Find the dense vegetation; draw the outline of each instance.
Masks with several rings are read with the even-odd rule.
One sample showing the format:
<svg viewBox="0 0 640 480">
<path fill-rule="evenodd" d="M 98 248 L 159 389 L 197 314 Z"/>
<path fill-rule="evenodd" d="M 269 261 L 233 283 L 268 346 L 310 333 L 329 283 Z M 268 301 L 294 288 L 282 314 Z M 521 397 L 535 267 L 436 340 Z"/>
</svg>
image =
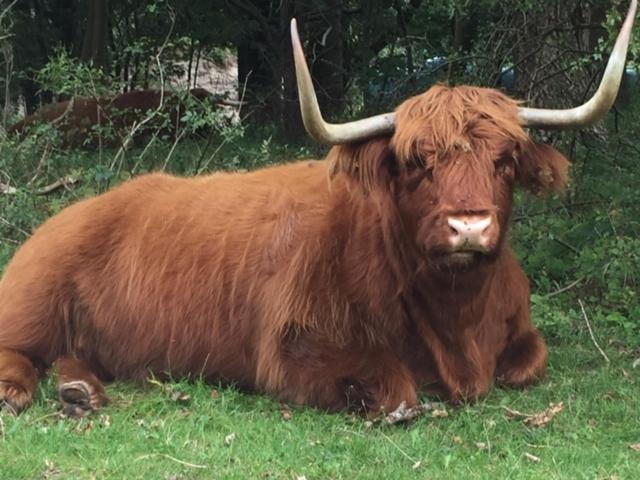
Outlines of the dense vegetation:
<svg viewBox="0 0 640 480">
<path fill-rule="evenodd" d="M 443 407 L 405 427 L 373 424 L 345 415 L 327 415 L 307 409 L 288 409 L 274 401 L 216 386 L 180 382 L 108 385 L 112 404 L 94 418 L 77 421 L 59 419 L 52 380 L 40 385 L 35 407 L 17 418 L 0 413 L 0 478 L 375 478 L 637 478 L 640 474 L 640 243 L 640 107 L 631 73 L 615 109 L 602 124 L 582 132 L 549 133 L 548 138 L 573 161 L 572 182 L 567 193 L 546 200 L 518 193 L 510 238 L 532 283 L 532 316 L 548 341 L 551 353 L 548 379 L 523 392 L 497 389 L 477 404 L 460 408 Z M 238 54 L 238 90 L 249 103 L 241 108 L 238 120 L 211 104 L 193 104 L 184 115 L 180 133 L 166 136 L 159 124 L 167 120 L 161 112 L 148 112 L 160 123 L 135 142 L 103 126 L 97 134 L 100 141 L 73 148 L 65 144 L 54 125 L 41 125 L 22 138 L 0 134 L 0 270 L 40 223 L 72 202 L 101 192 L 133 176 L 159 169 L 189 176 L 217 170 L 251 169 L 296 158 L 322 155 L 326 150 L 308 142 L 300 130 L 286 32 L 290 15 L 301 18 L 303 35 L 331 116 L 343 118 L 386 109 L 435 81 L 465 82 L 502 87 L 536 105 L 576 104 L 591 91 L 625 2 L 595 1 L 379 1 L 132 1 L 4 0 L 0 2 L 0 42 L 2 47 L 0 100 L 6 105 L 1 123 L 7 128 L 19 115 L 15 109 L 20 94 L 28 112 L 43 102 L 79 95 L 100 96 L 136 88 L 165 86 L 202 57 L 219 61 Z M 509 409 L 533 414 L 562 401 L 564 409 L 545 426 L 534 427 L 509 417 Z M 87 39 L 86 24 L 104 25 L 103 39 Z M 634 42 L 630 66 L 637 59 Z"/>
</svg>

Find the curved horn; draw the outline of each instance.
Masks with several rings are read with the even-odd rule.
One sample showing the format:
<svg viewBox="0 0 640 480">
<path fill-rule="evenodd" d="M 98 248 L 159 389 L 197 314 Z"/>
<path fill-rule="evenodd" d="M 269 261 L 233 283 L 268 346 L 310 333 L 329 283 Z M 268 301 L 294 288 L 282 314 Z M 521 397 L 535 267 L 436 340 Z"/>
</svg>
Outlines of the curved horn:
<svg viewBox="0 0 640 480">
<path fill-rule="evenodd" d="M 632 0 L 630 7 L 615 44 L 599 86 L 592 98 L 581 106 L 570 109 L 555 110 L 551 109 L 541 109 L 521 107 L 518 113 L 519 118 L 522 125 L 534 128 L 564 129 L 585 127 L 593 124 L 604 117 L 613 105 L 617 95 L 623 74 L 628 46 L 637 6 L 637 0 Z"/>
<path fill-rule="evenodd" d="M 387 135 L 393 133 L 395 126 L 395 113 L 389 113 L 342 124 L 333 124 L 325 122 L 320 111 L 316 95 L 301 45 L 295 18 L 291 20 L 291 35 L 302 118 L 307 132 L 318 142 L 332 145 L 350 143 L 368 139 L 380 135 Z"/>
</svg>

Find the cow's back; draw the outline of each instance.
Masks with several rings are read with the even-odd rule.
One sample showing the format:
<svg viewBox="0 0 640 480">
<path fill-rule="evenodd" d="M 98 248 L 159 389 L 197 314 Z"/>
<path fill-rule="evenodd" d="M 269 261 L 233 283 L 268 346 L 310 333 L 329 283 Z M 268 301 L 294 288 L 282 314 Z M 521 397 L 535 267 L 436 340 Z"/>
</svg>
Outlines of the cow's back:
<svg viewBox="0 0 640 480">
<path fill-rule="evenodd" d="M 260 305 L 266 284 L 301 247 L 300 236 L 319 235 L 330 195 L 324 162 L 302 162 L 244 174 L 219 174 L 189 180 L 156 173 L 129 182 L 101 196 L 73 205 L 45 223 L 17 253 L 0 285 L 0 347 L 5 337 L 18 334 L 4 327 L 17 315 L 28 320 L 24 335 L 38 333 L 43 339 L 29 353 L 50 362 L 61 353 L 72 351 L 87 358 L 115 377 L 138 377 L 152 371 L 223 377 L 253 383 L 254 337 L 263 326 Z M 15 289 L 16 283 L 29 287 Z M 12 291 L 10 299 L 2 293 Z"/>
</svg>

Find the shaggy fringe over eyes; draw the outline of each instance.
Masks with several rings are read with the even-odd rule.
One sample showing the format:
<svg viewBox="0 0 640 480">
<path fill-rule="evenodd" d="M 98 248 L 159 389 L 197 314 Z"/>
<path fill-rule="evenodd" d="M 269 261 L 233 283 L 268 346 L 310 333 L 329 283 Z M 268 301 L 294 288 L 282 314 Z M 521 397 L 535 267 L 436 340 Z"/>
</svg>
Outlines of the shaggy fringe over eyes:
<svg viewBox="0 0 640 480">
<path fill-rule="evenodd" d="M 384 187 L 392 175 L 395 162 L 393 154 L 389 147 L 389 140 L 386 136 L 359 143 L 334 146 L 330 151 L 327 157 L 329 164 L 329 175 L 331 180 L 341 172 L 360 185 L 364 192 L 368 193 L 377 188 Z"/>
<path fill-rule="evenodd" d="M 396 132 L 393 137 L 392 147 L 400 164 L 404 166 L 414 164 L 427 157 L 442 158 L 455 149 L 471 150 L 478 153 L 489 145 L 508 139 L 512 139 L 519 143 L 528 141 L 528 136 L 519 123 L 517 115 L 518 103 L 496 90 L 467 86 L 449 87 L 437 84 L 422 94 L 409 99 L 399 106 L 396 112 Z"/>
<path fill-rule="evenodd" d="M 518 161 L 517 174 L 518 180 L 523 187 L 537 194 L 562 190 L 567 182 L 569 164 L 562 154 L 549 146 L 533 142 L 519 123 L 518 116 L 518 102 L 493 89 L 466 86 L 452 87 L 437 85 L 422 94 L 409 99 L 399 106 L 396 112 L 396 131 L 391 138 L 382 137 L 355 144 L 340 145 L 332 148 L 327 157 L 330 163 L 330 180 L 340 173 L 345 174 L 367 193 L 387 185 L 392 176 L 412 168 L 423 168 L 448 158 L 459 158 L 460 152 L 469 153 L 480 162 L 493 163 L 496 159 L 496 148 L 508 142 L 516 146 L 515 153 Z"/>
</svg>

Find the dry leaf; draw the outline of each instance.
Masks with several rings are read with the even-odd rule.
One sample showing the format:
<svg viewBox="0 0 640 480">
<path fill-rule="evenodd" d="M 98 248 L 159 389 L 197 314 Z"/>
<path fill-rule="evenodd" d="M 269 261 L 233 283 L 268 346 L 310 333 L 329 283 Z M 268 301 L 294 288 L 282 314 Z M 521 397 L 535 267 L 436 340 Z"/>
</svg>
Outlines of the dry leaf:
<svg viewBox="0 0 640 480">
<path fill-rule="evenodd" d="M 421 461 L 417 461 L 413 464 L 412 469 L 416 470 L 420 467 L 422 462 Z"/>
<path fill-rule="evenodd" d="M 476 444 L 475 444 L 478 449 L 485 449 L 487 448 L 487 444 L 483 442 L 476 442 Z"/>
<path fill-rule="evenodd" d="M 530 414 L 524 413 L 504 407 L 507 413 L 507 417 L 510 419 L 521 419 L 525 425 L 532 427 L 544 427 L 559 413 L 564 409 L 563 402 L 560 402 L 556 404 L 550 403 L 549 408 L 541 412 L 534 414 Z"/>
<path fill-rule="evenodd" d="M 212 389 L 211 394 L 211 399 L 215 400 L 219 398 L 219 393 L 216 389 Z"/>
<path fill-rule="evenodd" d="M 182 403 L 188 403 L 190 400 L 190 395 L 183 392 L 177 391 L 176 391 L 172 393 L 170 398 L 173 402 Z"/>
<path fill-rule="evenodd" d="M 462 444 L 463 442 L 462 438 L 458 436 L 454 436 L 453 438 L 453 442 L 456 444 Z"/>
<path fill-rule="evenodd" d="M 529 453 L 525 452 L 524 455 L 527 459 L 535 463 L 539 463 L 541 459 L 538 457 Z"/>
<path fill-rule="evenodd" d="M 448 412 L 446 410 L 442 409 L 434 409 L 431 414 L 432 417 L 435 418 L 445 418 L 449 416 Z"/>
<path fill-rule="evenodd" d="M 526 425 L 534 427 L 543 427 L 547 425 L 556 415 L 562 411 L 564 407 L 562 402 L 555 404 L 550 404 L 549 408 L 544 411 L 537 414 L 531 416 L 523 420 Z"/>
<path fill-rule="evenodd" d="M 236 435 L 233 431 L 232 433 L 226 436 L 224 440 L 224 445 L 226 446 L 230 446 L 234 441 L 236 437 Z"/>
<path fill-rule="evenodd" d="M 636 368 L 640 366 L 640 358 L 639 358 L 635 360 L 634 360 L 632 364 L 632 368 Z"/>
<path fill-rule="evenodd" d="M 111 420 L 109 415 L 103 415 L 100 415 L 99 420 L 101 425 L 105 427 L 110 427 L 111 425 Z"/>
<path fill-rule="evenodd" d="M 296 476 L 296 480 L 308 480 L 305 478 L 307 477 L 303 475 L 301 476 Z"/>
<path fill-rule="evenodd" d="M 45 464 L 46 468 L 44 472 L 42 474 L 42 478 L 46 480 L 57 477 L 60 473 L 60 471 L 54 463 L 49 460 L 45 459 Z"/>
<path fill-rule="evenodd" d="M 76 426 L 73 430 L 79 433 L 89 433 L 93 430 L 94 426 L 94 424 L 93 420 L 90 420 L 86 422 L 82 419 Z"/>
<path fill-rule="evenodd" d="M 404 400 L 395 410 L 384 417 L 384 422 L 389 425 L 412 420 L 422 415 L 426 412 L 434 410 L 434 404 L 429 402 L 416 405 L 409 408 Z"/>
<path fill-rule="evenodd" d="M 640 443 L 636 443 L 635 444 L 631 444 L 630 443 L 629 448 L 635 451 L 640 452 Z"/>
<path fill-rule="evenodd" d="M 282 419 L 285 421 L 290 421 L 292 418 L 292 413 L 288 405 L 283 402 L 280 402 L 279 405 Z"/>
</svg>

